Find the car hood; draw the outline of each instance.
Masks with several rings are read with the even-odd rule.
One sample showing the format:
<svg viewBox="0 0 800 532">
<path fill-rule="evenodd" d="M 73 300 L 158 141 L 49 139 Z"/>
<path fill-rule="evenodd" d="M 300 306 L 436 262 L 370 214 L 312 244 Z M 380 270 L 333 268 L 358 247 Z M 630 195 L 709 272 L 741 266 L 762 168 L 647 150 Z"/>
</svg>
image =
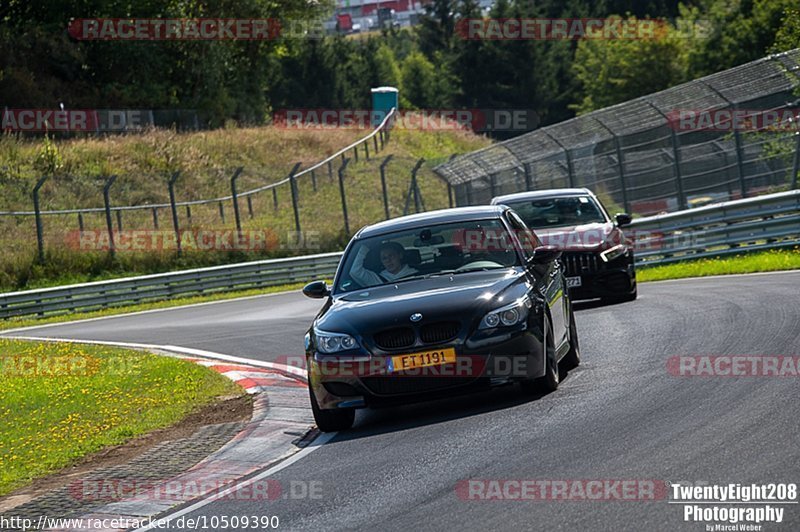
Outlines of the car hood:
<svg viewBox="0 0 800 532">
<path fill-rule="evenodd" d="M 612 222 L 606 223 L 592 223 L 573 226 L 536 229 L 534 231 L 544 245 L 550 245 L 565 251 L 593 251 L 610 247 L 620 242 L 622 238 L 622 233 Z"/>
<path fill-rule="evenodd" d="M 525 293 L 525 277 L 520 267 L 486 272 L 467 273 L 451 276 L 447 275 L 364 289 L 336 296 L 322 316 L 315 322 L 315 326 L 326 331 L 354 334 L 411 324 L 410 315 L 417 313 L 423 314 L 421 324 L 445 320 L 462 319 L 484 312 L 513 300 Z"/>
</svg>

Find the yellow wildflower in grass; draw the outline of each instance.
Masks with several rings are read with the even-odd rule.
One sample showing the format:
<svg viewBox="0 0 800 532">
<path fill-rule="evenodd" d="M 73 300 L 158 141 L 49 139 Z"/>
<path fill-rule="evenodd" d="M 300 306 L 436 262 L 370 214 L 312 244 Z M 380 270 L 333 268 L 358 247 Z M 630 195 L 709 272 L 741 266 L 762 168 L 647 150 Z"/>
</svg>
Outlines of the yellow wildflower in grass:
<svg viewBox="0 0 800 532">
<path fill-rule="evenodd" d="M 0 496 L 36 478 L 66 466 L 85 455 L 111 445 L 122 443 L 127 439 L 176 422 L 198 406 L 210 402 L 217 396 L 241 393 L 240 389 L 227 379 L 204 367 L 177 359 L 102 346 L 82 346 L 73 344 L 37 343 L 0 339 L 0 357 L 87 357 L 94 371 L 77 372 L 71 375 L 17 375 L 6 365 L 0 367 Z"/>
</svg>

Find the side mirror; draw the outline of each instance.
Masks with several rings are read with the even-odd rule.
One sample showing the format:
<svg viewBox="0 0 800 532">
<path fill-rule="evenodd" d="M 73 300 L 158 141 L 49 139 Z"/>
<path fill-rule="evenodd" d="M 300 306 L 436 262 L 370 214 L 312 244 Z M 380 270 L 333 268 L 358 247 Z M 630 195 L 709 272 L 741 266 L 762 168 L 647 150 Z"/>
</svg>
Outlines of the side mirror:
<svg viewBox="0 0 800 532">
<path fill-rule="evenodd" d="M 533 255 L 529 261 L 529 264 L 539 265 L 549 263 L 560 258 L 562 254 L 562 251 L 554 246 L 541 246 L 533 249 Z"/>
<path fill-rule="evenodd" d="M 315 281 L 308 284 L 304 287 L 302 291 L 304 295 L 310 298 L 318 299 L 326 297 L 330 295 L 330 291 L 325 281 Z"/>
<path fill-rule="evenodd" d="M 624 213 L 617 213 L 615 216 L 616 225 L 620 227 L 632 224 L 632 218 L 630 214 Z"/>
</svg>

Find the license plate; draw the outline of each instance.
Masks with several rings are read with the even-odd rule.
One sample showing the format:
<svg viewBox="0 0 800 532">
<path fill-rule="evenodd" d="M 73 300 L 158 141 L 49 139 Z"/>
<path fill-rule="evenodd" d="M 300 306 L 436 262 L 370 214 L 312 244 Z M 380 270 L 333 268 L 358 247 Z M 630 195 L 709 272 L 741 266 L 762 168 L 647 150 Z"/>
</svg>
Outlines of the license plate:
<svg viewBox="0 0 800 532">
<path fill-rule="evenodd" d="M 578 287 L 582 286 L 582 279 L 579 275 L 575 277 L 567 277 L 566 279 L 568 288 Z"/>
<path fill-rule="evenodd" d="M 456 362 L 456 353 L 454 347 L 445 349 L 435 350 L 417 353 L 392 356 L 389 362 L 389 371 L 392 372 L 424 367 L 441 365 Z"/>
</svg>

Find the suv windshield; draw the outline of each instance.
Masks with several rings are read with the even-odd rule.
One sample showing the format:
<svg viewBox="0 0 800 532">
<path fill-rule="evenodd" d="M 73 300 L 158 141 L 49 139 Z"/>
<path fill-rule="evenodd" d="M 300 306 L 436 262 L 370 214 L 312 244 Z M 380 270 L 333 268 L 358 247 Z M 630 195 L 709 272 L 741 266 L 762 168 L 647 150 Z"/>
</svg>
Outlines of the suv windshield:
<svg viewBox="0 0 800 532">
<path fill-rule="evenodd" d="M 573 196 L 565 197 L 539 198 L 532 200 L 508 203 L 531 229 L 572 226 L 593 223 L 606 223 L 607 219 L 602 209 L 592 196 Z"/>
<path fill-rule="evenodd" d="M 334 293 L 347 292 L 364 288 L 447 274 L 458 274 L 519 266 L 521 262 L 515 246 L 506 228 L 499 219 L 490 219 L 433 225 L 366 238 L 355 242 L 343 259 L 342 273 L 337 280 Z"/>
</svg>

